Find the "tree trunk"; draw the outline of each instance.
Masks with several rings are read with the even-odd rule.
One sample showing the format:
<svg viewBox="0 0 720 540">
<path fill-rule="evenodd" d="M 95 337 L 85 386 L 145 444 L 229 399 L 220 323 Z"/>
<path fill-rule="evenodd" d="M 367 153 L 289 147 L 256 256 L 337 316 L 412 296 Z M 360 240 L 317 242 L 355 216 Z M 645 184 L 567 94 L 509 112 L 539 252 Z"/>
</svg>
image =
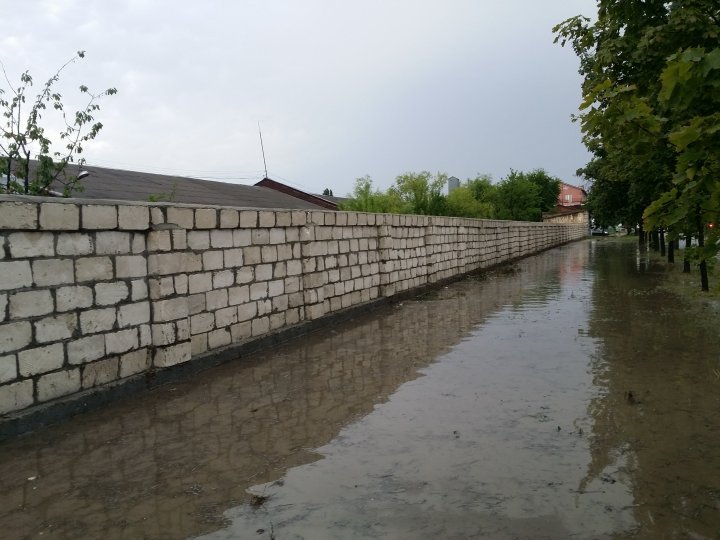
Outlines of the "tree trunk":
<svg viewBox="0 0 720 540">
<path fill-rule="evenodd" d="M 653 230 L 649 232 L 649 244 L 650 248 L 656 251 L 659 249 L 659 240 L 658 233 L 657 229 L 653 229 Z"/>
<path fill-rule="evenodd" d="M 642 224 L 641 223 L 637 229 L 638 239 L 638 243 L 640 247 L 644 246 L 646 242 L 645 236 L 645 232 Z"/>
<path fill-rule="evenodd" d="M 690 248 L 692 243 L 692 238 L 690 234 L 685 234 L 685 245 L 683 265 L 683 273 L 690 273 L 691 269 L 690 262 L 687 253 L 688 248 Z"/>
<path fill-rule="evenodd" d="M 705 292 L 709 291 L 708 273 L 706 260 L 702 258 L 699 265 L 701 281 L 701 290 Z M 704 245 L 704 225 L 699 207 L 696 209 L 696 216 L 698 228 L 698 247 L 702 249 Z"/>
<path fill-rule="evenodd" d="M 670 240 L 667 245 L 667 251 L 668 263 L 674 263 L 675 261 L 675 242 L 674 240 Z"/>
<path fill-rule="evenodd" d="M 664 229 L 659 229 L 658 233 L 659 237 L 660 253 L 663 258 L 666 254 L 666 249 L 665 234 Z"/>
</svg>

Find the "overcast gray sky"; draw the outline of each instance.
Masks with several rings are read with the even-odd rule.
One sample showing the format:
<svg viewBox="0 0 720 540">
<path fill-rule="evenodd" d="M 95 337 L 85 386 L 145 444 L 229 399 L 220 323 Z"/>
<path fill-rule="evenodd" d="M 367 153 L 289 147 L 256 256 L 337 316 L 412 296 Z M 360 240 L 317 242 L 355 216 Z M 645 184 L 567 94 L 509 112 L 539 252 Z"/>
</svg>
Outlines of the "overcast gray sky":
<svg viewBox="0 0 720 540">
<path fill-rule="evenodd" d="M 270 177 L 313 192 L 330 187 L 337 196 L 350 192 L 357 177 L 369 174 L 378 188 L 387 188 L 398 174 L 410 171 L 442 171 L 463 179 L 487 172 L 499 181 L 512 168 L 524 171 L 540 167 L 570 183 L 580 183 L 573 173 L 588 160 L 577 125 L 569 121 L 580 101 L 580 79 L 573 50 L 553 44 L 552 26 L 573 14 L 595 15 L 593 0 L 367 0 L 353 2 L 324 0 L 150 1 L 0 0 L 3 28 L 0 38 L 0 56 L 13 82 L 28 68 L 36 81 L 36 88 L 78 49 L 87 50 L 86 59 L 67 70 L 59 86 L 68 102 L 81 82 L 95 91 L 114 86 L 120 92 L 104 101 L 98 118 L 105 125 L 97 140 L 87 147 L 86 160 L 93 165 L 231 181 L 252 184 L 264 175 L 257 125 L 261 123 Z"/>
</svg>

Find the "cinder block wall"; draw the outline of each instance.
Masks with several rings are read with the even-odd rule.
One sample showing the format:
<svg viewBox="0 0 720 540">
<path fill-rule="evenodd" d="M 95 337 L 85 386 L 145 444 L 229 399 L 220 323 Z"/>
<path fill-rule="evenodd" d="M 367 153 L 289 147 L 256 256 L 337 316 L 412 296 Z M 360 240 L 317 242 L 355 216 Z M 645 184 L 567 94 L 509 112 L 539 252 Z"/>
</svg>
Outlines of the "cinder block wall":
<svg viewBox="0 0 720 540">
<path fill-rule="evenodd" d="M 0 196 L 0 415 L 18 411 L 156 369 L 165 368 L 338 311 L 520 257 L 585 236 L 585 225 L 474 220 L 457 218 L 316 211 L 263 210 L 168 204 Z"/>
</svg>

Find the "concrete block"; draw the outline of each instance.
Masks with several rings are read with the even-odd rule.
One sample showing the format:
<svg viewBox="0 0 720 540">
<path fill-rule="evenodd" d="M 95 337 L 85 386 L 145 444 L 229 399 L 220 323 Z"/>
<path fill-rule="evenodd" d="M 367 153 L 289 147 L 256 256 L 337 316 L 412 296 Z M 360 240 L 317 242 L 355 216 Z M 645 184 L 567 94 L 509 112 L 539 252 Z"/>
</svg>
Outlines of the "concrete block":
<svg viewBox="0 0 720 540">
<path fill-rule="evenodd" d="M 129 297 L 129 291 L 126 282 L 113 282 L 111 283 L 100 283 L 95 285 L 95 302 L 97 306 L 113 305 L 125 300 Z"/>
<path fill-rule="evenodd" d="M 145 299 L 148 297 L 148 286 L 144 279 L 141 279 L 131 281 L 131 301 L 137 301 Z"/>
<path fill-rule="evenodd" d="M 224 264 L 225 268 L 234 268 L 239 267 L 243 265 L 243 250 L 239 248 L 229 249 L 224 250 Z"/>
<path fill-rule="evenodd" d="M 204 250 L 209 249 L 210 245 L 210 235 L 209 231 L 187 231 L 187 241 L 189 249 L 198 250 Z"/>
<path fill-rule="evenodd" d="M 286 323 L 285 318 L 285 313 L 272 313 L 269 318 L 270 330 L 276 330 L 285 326 Z"/>
<path fill-rule="evenodd" d="M 284 293 L 284 280 L 280 279 L 281 280 L 276 280 L 268 282 L 268 296 L 271 298 L 278 296 Z"/>
<path fill-rule="evenodd" d="M 76 279 L 78 283 L 89 281 L 103 281 L 113 279 L 114 275 L 112 262 L 109 257 L 88 257 L 75 260 L 75 267 Z"/>
<path fill-rule="evenodd" d="M 217 219 L 217 210 L 213 209 L 196 209 L 195 212 L 195 228 L 200 229 L 214 229 L 218 226 Z"/>
<path fill-rule="evenodd" d="M 39 320 L 34 323 L 36 341 L 40 343 L 44 343 L 66 339 L 71 337 L 77 328 L 77 317 L 75 313 L 68 313 L 44 318 Z"/>
<path fill-rule="evenodd" d="M 270 231 L 270 244 L 280 244 L 285 243 L 286 239 L 285 229 L 281 228 L 271 228 Z"/>
<path fill-rule="evenodd" d="M 0 280 L 0 290 L 11 290 L 32 286 L 32 274 L 29 261 L 12 261 L 4 262 L 0 261 L 0 276 L 3 276 Z"/>
<path fill-rule="evenodd" d="M 257 308 L 257 317 L 261 317 L 271 312 L 272 308 L 272 301 L 269 299 L 264 299 L 256 302 Z"/>
<path fill-rule="evenodd" d="M 249 286 L 245 285 L 246 286 L 240 286 L 232 287 L 228 288 L 228 297 L 229 305 L 238 305 L 249 301 Z"/>
<path fill-rule="evenodd" d="M 0 201 L 0 229 L 20 230 L 25 229 L 38 229 L 38 205 L 35 203 L 26 203 L 6 201 Z"/>
<path fill-rule="evenodd" d="M 268 295 L 268 291 L 267 282 L 261 282 L 259 283 L 254 283 L 250 285 L 250 300 L 256 300 L 266 298 Z"/>
<path fill-rule="evenodd" d="M 56 203 L 44 203 L 40 205 L 40 228 L 47 230 L 75 230 L 79 229 L 79 210 L 77 206 L 72 204 Z"/>
<path fill-rule="evenodd" d="M 159 348 L 154 351 L 153 364 L 156 367 L 168 367 L 189 361 L 191 358 L 191 342 L 187 341 L 173 346 Z"/>
<path fill-rule="evenodd" d="M 253 245 L 267 245 L 269 242 L 269 229 L 255 229 L 251 231 L 251 241 Z"/>
<path fill-rule="evenodd" d="M 271 279 L 273 274 L 273 264 L 263 264 L 255 267 L 255 281 L 266 281 Z"/>
<path fill-rule="evenodd" d="M 82 388 L 85 389 L 106 384 L 118 379 L 119 365 L 119 357 L 113 357 L 89 364 L 84 367 L 82 371 Z"/>
<path fill-rule="evenodd" d="M 130 245 L 132 234 L 127 232 L 113 231 L 100 231 L 95 234 L 95 240 L 96 254 L 103 255 L 129 254 L 131 251 Z"/>
<path fill-rule="evenodd" d="M 250 321 L 246 321 L 230 326 L 231 336 L 232 342 L 235 343 L 239 342 L 251 337 L 252 333 L 252 326 Z"/>
<path fill-rule="evenodd" d="M 118 205 L 118 220 L 119 228 L 125 230 L 145 230 L 149 229 L 150 215 L 149 207 L 145 206 L 125 205 Z"/>
<path fill-rule="evenodd" d="M 302 211 L 291 211 L 291 226 L 301 226 L 306 225 L 307 221 L 306 212 Z"/>
<path fill-rule="evenodd" d="M 129 256 L 120 256 L 116 257 L 116 275 L 118 278 L 139 277 L 143 277 L 147 275 L 147 261 L 145 257 L 141 255 L 131 255 Z"/>
<path fill-rule="evenodd" d="M 263 263 L 268 263 L 277 262 L 278 258 L 277 246 L 261 246 L 261 259 Z"/>
<path fill-rule="evenodd" d="M 299 240 L 299 229 L 297 228 L 286 228 L 285 231 L 286 241 L 289 242 L 298 242 Z"/>
<path fill-rule="evenodd" d="M 252 266 L 247 266 L 238 270 L 236 274 L 236 282 L 239 284 L 244 284 L 252 282 L 254 279 L 254 270 Z"/>
<path fill-rule="evenodd" d="M 225 346 L 230 344 L 232 340 L 231 335 L 229 329 L 224 328 L 222 329 L 215 330 L 208 333 L 208 348 L 213 349 Z"/>
<path fill-rule="evenodd" d="M 214 329 L 215 329 L 215 318 L 214 313 L 209 313 L 201 313 L 190 317 L 190 331 L 191 335 L 206 333 Z"/>
<path fill-rule="evenodd" d="M 75 279 L 74 274 L 74 261 L 71 259 L 48 259 L 44 260 L 36 260 L 32 262 L 33 280 L 36 286 L 49 286 L 70 283 L 74 283 Z"/>
<path fill-rule="evenodd" d="M 151 224 L 154 225 L 165 224 L 166 220 L 163 208 L 159 207 L 150 207 L 150 216 Z"/>
<path fill-rule="evenodd" d="M 222 269 L 224 264 L 223 261 L 223 252 L 220 250 L 213 251 L 206 251 L 202 254 L 203 270 L 207 271 L 210 270 L 215 270 Z"/>
<path fill-rule="evenodd" d="M 28 377 L 60 369 L 64 363 L 64 352 L 62 343 L 57 343 L 52 345 L 23 350 L 18 355 L 19 372 L 21 376 Z"/>
<path fill-rule="evenodd" d="M 175 293 L 174 280 L 172 276 L 157 278 L 151 278 L 148 280 L 150 296 L 153 299 L 159 299 L 174 295 Z"/>
<path fill-rule="evenodd" d="M 191 315 L 199 313 L 205 311 L 206 305 L 204 292 L 199 294 L 193 294 L 188 297 L 189 313 Z"/>
<path fill-rule="evenodd" d="M 150 322 L 150 303 L 147 301 L 122 305 L 117 310 L 118 327 L 125 328 L 131 326 L 135 326 Z"/>
<path fill-rule="evenodd" d="M 236 228 L 239 224 L 239 214 L 237 210 L 227 209 L 222 209 L 220 212 L 220 228 Z"/>
<path fill-rule="evenodd" d="M 175 250 L 183 250 L 187 249 L 187 231 L 180 229 L 173 230 L 171 235 L 173 248 Z"/>
<path fill-rule="evenodd" d="M 179 297 L 165 300 L 160 300 L 153 302 L 152 307 L 153 322 L 157 323 L 162 322 L 166 322 L 185 318 L 189 316 L 188 307 L 188 302 L 186 297 Z"/>
<path fill-rule="evenodd" d="M 39 402 L 43 402 L 70 394 L 74 393 L 80 390 L 80 369 L 72 369 L 74 370 L 62 371 L 45 375 L 39 378 L 37 382 L 37 398 Z"/>
<path fill-rule="evenodd" d="M 163 253 L 159 254 L 152 254 L 148 255 L 148 274 L 153 275 L 164 275 L 182 273 L 188 271 L 192 271 L 187 264 L 187 257 L 185 253 Z"/>
<path fill-rule="evenodd" d="M 194 210 L 191 208 L 181 208 L 169 207 L 167 210 L 167 222 L 175 224 L 185 229 L 194 229 Z"/>
<path fill-rule="evenodd" d="M 250 211 L 244 210 L 240 212 L 240 228 L 254 228 L 258 226 L 258 211 Z"/>
<path fill-rule="evenodd" d="M 233 245 L 236 247 L 243 247 L 251 245 L 252 241 L 251 236 L 251 230 L 247 229 L 234 229 L 233 232 Z"/>
<path fill-rule="evenodd" d="M 258 213 L 259 219 L 259 227 L 275 227 L 275 218 L 276 220 L 275 212 L 271 211 L 261 211 Z"/>
<path fill-rule="evenodd" d="M 95 335 L 78 339 L 68 342 L 67 347 L 67 357 L 69 363 L 77 365 L 92 361 L 105 356 L 105 337 L 100 333 Z"/>
<path fill-rule="evenodd" d="M 229 230 L 218 229 L 210 231 L 210 240 L 212 248 L 226 248 L 233 247 L 233 232 Z"/>
<path fill-rule="evenodd" d="M 213 275 L 213 288 L 218 289 L 230 287 L 235 284 L 235 273 L 231 270 L 222 270 L 224 271 L 214 272 Z"/>
<path fill-rule="evenodd" d="M 259 336 L 268 333 L 270 329 L 269 317 L 260 317 L 262 318 L 253 319 L 251 323 L 251 333 L 253 337 Z"/>
<path fill-rule="evenodd" d="M 116 321 L 116 311 L 114 307 L 112 308 L 108 308 L 91 310 L 80 313 L 80 327 L 82 335 L 92 334 L 105 331 L 112 330 Z"/>
<path fill-rule="evenodd" d="M 208 291 L 212 289 L 212 272 L 203 272 L 205 273 L 191 274 L 188 277 L 188 289 L 190 294 L 195 294 Z"/>
<path fill-rule="evenodd" d="M 238 322 L 238 318 L 237 308 L 234 306 L 225 308 L 219 309 L 215 312 L 215 326 L 219 328 L 229 326 L 234 323 Z"/>
<path fill-rule="evenodd" d="M 147 371 L 150 367 L 151 363 L 150 355 L 147 348 L 143 348 L 138 350 L 130 352 L 119 357 L 119 377 L 124 378 L 129 376 Z"/>
<path fill-rule="evenodd" d="M 94 245 L 92 236 L 90 234 L 82 233 L 66 233 L 62 234 L 59 234 L 57 240 L 57 255 L 85 255 L 93 253 Z"/>
<path fill-rule="evenodd" d="M 243 248 L 243 259 L 245 265 L 250 265 L 259 264 L 261 261 L 261 252 L 259 246 L 252 246 Z"/>
<path fill-rule="evenodd" d="M 247 321 L 254 318 L 257 314 L 257 304 L 254 302 L 239 305 L 237 309 L 238 315 L 238 321 Z"/>
<path fill-rule="evenodd" d="M 171 230 L 165 229 L 161 230 L 153 230 L 148 233 L 146 242 L 147 250 L 151 252 L 162 252 L 171 251 L 172 249 Z"/>
<path fill-rule="evenodd" d="M 110 333 L 104 335 L 105 339 L 105 347 L 107 355 L 126 352 L 132 349 L 137 349 L 139 344 L 138 337 L 138 333 L 137 329 L 133 328 Z"/>
<path fill-rule="evenodd" d="M 154 346 L 163 346 L 172 344 L 176 342 L 175 323 L 163 323 L 161 324 L 154 324 L 151 326 L 152 332 L 152 342 Z"/>
<path fill-rule="evenodd" d="M 227 289 L 220 289 L 216 290 L 210 291 L 206 293 L 206 309 L 209 311 L 214 311 L 218 309 L 223 308 L 228 306 L 228 294 Z"/>
<path fill-rule="evenodd" d="M 43 315 L 50 313 L 54 310 L 54 305 L 52 296 L 49 290 L 33 290 L 31 291 L 21 292 L 10 295 L 9 299 L 10 307 L 9 313 L 11 319 L 17 319 Z"/>
<path fill-rule="evenodd" d="M 191 353 L 192 357 L 200 355 L 208 350 L 207 334 L 199 334 L 191 336 Z"/>
<path fill-rule="evenodd" d="M 0 356 L 0 383 L 5 383 L 13 380 L 17 378 L 18 374 L 17 369 L 17 358 L 15 354 L 11 354 L 13 355 Z"/>
<path fill-rule="evenodd" d="M 33 383 L 30 379 L 11 384 L 0 386 L 0 414 L 3 414 L 24 409 L 33 404 Z M 4 206 L 0 206 L 0 216 L 4 210 Z"/>
<path fill-rule="evenodd" d="M 49 232 L 15 232 L 8 235 L 8 240 L 10 251 L 11 258 L 39 257 L 50 257 L 55 255 L 54 248 L 54 234 Z"/>
<path fill-rule="evenodd" d="M 112 205 L 84 205 L 82 208 L 82 227 L 85 229 L 107 230 L 117 228 L 118 222 L 118 218 L 117 207 Z"/>
<path fill-rule="evenodd" d="M 278 227 L 287 227 L 291 226 L 292 220 L 291 216 L 291 212 L 287 211 L 276 211 L 275 214 L 275 225 Z"/>
<path fill-rule="evenodd" d="M 176 292 L 179 294 L 188 294 L 188 274 L 180 274 L 173 276 L 173 278 Z"/>
<path fill-rule="evenodd" d="M 286 275 L 286 264 L 283 260 L 283 262 L 279 262 L 273 265 L 273 272 L 272 277 L 275 278 L 284 278 Z"/>
<path fill-rule="evenodd" d="M 138 327 L 139 337 L 139 341 L 140 347 L 144 347 L 148 346 L 152 344 L 152 340 L 151 329 L 149 324 L 145 324 Z"/>
</svg>

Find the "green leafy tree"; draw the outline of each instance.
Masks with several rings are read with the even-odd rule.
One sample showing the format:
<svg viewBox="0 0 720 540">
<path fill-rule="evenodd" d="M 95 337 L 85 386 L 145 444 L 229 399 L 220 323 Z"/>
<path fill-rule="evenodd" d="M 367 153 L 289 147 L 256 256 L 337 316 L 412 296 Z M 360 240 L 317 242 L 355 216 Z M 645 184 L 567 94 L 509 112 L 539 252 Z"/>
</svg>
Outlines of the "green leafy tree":
<svg viewBox="0 0 720 540">
<path fill-rule="evenodd" d="M 717 51 L 720 34 L 720 6 L 716 0 L 688 0 L 668 2 L 632 0 L 599 0 L 597 22 L 579 16 L 566 20 L 554 29 L 562 43 L 570 42 L 580 59 L 580 72 L 584 78 L 580 119 L 585 144 L 600 162 L 593 174 L 602 181 L 590 191 L 614 189 L 613 182 L 619 182 L 627 197 L 626 205 L 633 210 L 636 223 L 644 219 L 646 226 L 668 228 L 676 235 L 691 225 L 701 244 L 694 254 L 700 268 L 702 289 L 707 290 L 707 264 L 718 252 L 718 239 L 711 235 L 706 241 L 706 223 L 717 215 L 718 167 L 718 95 L 720 88 L 720 55 Z M 590 198 L 609 204 L 620 199 L 616 196 L 602 197 L 597 194 Z"/>
<path fill-rule="evenodd" d="M 479 175 L 473 179 L 469 179 L 454 190 L 450 191 L 446 198 L 446 215 L 453 216 L 486 219 L 494 218 L 496 214 L 495 203 L 494 205 L 495 198 L 496 186 L 492 184 L 491 178 L 486 175 Z"/>
<path fill-rule="evenodd" d="M 540 199 L 541 201 L 540 206 L 541 212 L 546 212 L 551 210 L 556 206 L 561 188 L 561 183 L 559 179 L 548 174 L 545 170 L 541 169 L 535 169 L 528 173 L 521 173 L 529 180 L 538 186 Z"/>
<path fill-rule="evenodd" d="M 540 186 L 529 179 L 526 174 L 512 170 L 511 173 L 498 184 L 496 194 L 497 218 L 505 220 L 532 221 L 542 221 L 542 199 Z"/>
<path fill-rule="evenodd" d="M 446 211 L 446 201 L 443 190 L 447 182 L 447 173 L 438 173 L 434 176 L 425 170 L 419 173 L 406 173 L 397 177 L 391 190 L 395 190 L 405 205 L 405 213 L 428 215 L 444 215 Z"/>
<path fill-rule="evenodd" d="M 341 210 L 382 213 L 402 213 L 403 206 L 403 202 L 400 198 L 399 194 L 393 191 L 383 192 L 379 190 L 373 190 L 372 179 L 367 175 L 356 180 L 353 192 L 349 195 L 347 200 L 338 205 Z"/>
<path fill-rule="evenodd" d="M 103 127 L 94 117 L 100 107 L 98 102 L 101 98 L 117 93 L 114 87 L 97 94 L 91 93 L 86 85 L 81 85 L 78 90 L 87 97 L 85 107 L 71 113 L 65 110 L 62 97 L 55 89 L 62 73 L 68 66 L 85 57 L 84 51 L 80 51 L 64 65 L 44 83 L 41 91 L 34 98 L 30 95 L 33 79 L 28 70 L 21 74 L 19 83 L 16 87 L 10 82 L 4 66 L 0 63 L 7 88 L 0 88 L 0 107 L 4 123 L 0 127 L 0 170 L 5 180 L 2 190 L 9 193 L 46 194 L 53 182 L 63 186 L 63 194 L 68 197 L 72 191 L 83 189 L 77 177 L 66 173 L 67 165 L 76 160 L 84 150 L 84 144 L 94 139 Z M 47 134 L 42 122 L 49 111 L 55 112 L 64 124 L 54 141 Z M 62 150 L 53 150 L 53 144 L 61 145 Z M 31 167 L 32 160 L 37 160 L 37 166 Z M 85 159 L 80 157 L 77 162 L 83 164 Z"/>
</svg>

